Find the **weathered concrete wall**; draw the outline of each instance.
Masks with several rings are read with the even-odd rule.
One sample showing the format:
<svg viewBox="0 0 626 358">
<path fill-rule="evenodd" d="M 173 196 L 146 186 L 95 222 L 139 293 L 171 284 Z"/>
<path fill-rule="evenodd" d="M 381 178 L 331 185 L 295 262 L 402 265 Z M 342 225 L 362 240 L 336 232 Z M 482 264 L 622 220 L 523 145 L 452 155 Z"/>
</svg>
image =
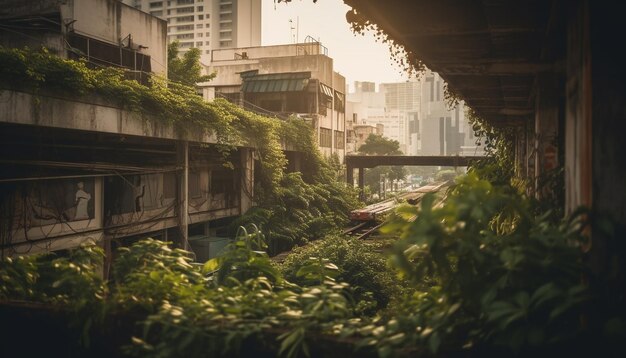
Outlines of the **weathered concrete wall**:
<svg viewBox="0 0 626 358">
<path fill-rule="evenodd" d="M 118 44 L 130 34 L 134 47 L 140 45 L 147 47 L 140 49 L 141 53 L 151 56 L 152 71 L 163 75 L 167 75 L 167 22 L 115 0 L 70 0 L 63 8 L 62 15 L 64 20 L 77 20 L 73 25 L 74 30 L 81 34 L 114 44 Z"/>
<path fill-rule="evenodd" d="M 173 125 L 165 123 L 153 117 L 102 104 L 98 104 L 45 95 L 38 95 L 10 90 L 2 90 L 0 94 L 0 122 L 33 125 L 98 132 L 171 139 L 182 139 L 196 142 L 209 143 L 217 143 L 216 138 L 200 130 L 181 132 L 176 130 Z"/>
</svg>

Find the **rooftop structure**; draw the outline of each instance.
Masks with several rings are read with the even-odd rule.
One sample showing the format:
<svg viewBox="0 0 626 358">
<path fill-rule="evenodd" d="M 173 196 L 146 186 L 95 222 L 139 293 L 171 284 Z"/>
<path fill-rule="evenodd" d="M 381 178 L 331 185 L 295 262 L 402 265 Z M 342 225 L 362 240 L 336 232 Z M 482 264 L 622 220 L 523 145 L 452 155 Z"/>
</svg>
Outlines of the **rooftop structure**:
<svg viewBox="0 0 626 358">
<path fill-rule="evenodd" d="M 211 100 L 217 97 L 225 98 L 250 110 L 279 118 L 294 115 L 309 121 L 315 129 L 320 150 L 325 155 L 337 155 L 342 161 L 345 154 L 345 78 L 333 70 L 333 59 L 327 56 L 328 50 L 320 43 L 307 38 L 311 41 L 297 44 L 217 50 L 213 51 L 210 65 L 206 69 L 208 73 L 216 72 L 216 78 L 201 86 L 205 99 Z"/>
</svg>

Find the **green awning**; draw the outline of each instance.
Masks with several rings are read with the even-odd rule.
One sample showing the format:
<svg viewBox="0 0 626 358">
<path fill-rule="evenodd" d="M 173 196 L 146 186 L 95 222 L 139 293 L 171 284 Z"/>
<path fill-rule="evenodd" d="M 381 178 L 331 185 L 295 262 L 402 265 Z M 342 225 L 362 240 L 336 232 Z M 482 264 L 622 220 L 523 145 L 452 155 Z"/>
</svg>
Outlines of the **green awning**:
<svg viewBox="0 0 626 358">
<path fill-rule="evenodd" d="M 311 76 L 310 72 L 299 72 L 295 73 L 260 74 L 250 74 L 242 75 L 243 82 L 242 89 L 243 92 L 251 93 L 272 92 L 286 92 L 301 91 L 305 89 L 309 83 L 310 76 Z"/>
</svg>

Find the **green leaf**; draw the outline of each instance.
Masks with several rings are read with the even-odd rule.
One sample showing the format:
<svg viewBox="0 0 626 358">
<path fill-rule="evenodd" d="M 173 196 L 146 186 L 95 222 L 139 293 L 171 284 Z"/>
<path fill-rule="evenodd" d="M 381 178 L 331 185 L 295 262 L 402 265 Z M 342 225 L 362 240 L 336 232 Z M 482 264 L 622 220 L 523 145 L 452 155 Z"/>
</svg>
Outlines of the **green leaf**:
<svg viewBox="0 0 626 358">
<path fill-rule="evenodd" d="M 215 258 L 208 260 L 203 266 L 203 272 L 208 273 L 216 271 L 220 266 L 221 263 L 219 258 Z"/>
</svg>

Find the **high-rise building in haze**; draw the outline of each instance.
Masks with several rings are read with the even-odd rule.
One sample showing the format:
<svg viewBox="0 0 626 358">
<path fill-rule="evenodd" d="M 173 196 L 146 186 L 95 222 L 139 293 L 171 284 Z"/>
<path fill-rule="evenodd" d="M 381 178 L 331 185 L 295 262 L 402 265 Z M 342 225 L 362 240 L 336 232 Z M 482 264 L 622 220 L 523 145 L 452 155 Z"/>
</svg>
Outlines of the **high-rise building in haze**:
<svg viewBox="0 0 626 358">
<path fill-rule="evenodd" d="M 127 4 L 150 14 L 168 20 L 168 42 L 179 40 L 181 53 L 193 47 L 200 49 L 202 55 L 201 62 L 209 63 L 211 50 L 215 49 L 260 46 L 261 42 L 261 0 L 172 0 L 166 1 L 144 0 L 122 0 Z"/>
<path fill-rule="evenodd" d="M 353 118 L 352 124 L 383 125 L 382 135 L 390 139 L 397 140 L 403 153 L 407 155 L 479 155 L 483 153 L 482 148 L 476 146 L 472 131 L 464 114 L 462 101 L 456 108 L 447 108 L 444 93 L 444 80 L 437 74 L 427 70 L 419 80 L 412 80 L 404 82 L 380 84 L 378 93 L 374 91 L 374 84 L 370 82 L 355 82 L 355 93 L 349 93 L 346 114 L 347 118 Z M 349 152 L 358 151 L 359 141 L 354 130 L 348 129 L 348 144 Z"/>
<path fill-rule="evenodd" d="M 394 83 L 384 83 L 380 84 L 380 92 L 384 93 L 385 99 L 385 107 L 389 110 L 396 110 L 404 112 L 420 111 L 421 91 L 420 81 L 415 80 L 410 81 Z"/>
</svg>

